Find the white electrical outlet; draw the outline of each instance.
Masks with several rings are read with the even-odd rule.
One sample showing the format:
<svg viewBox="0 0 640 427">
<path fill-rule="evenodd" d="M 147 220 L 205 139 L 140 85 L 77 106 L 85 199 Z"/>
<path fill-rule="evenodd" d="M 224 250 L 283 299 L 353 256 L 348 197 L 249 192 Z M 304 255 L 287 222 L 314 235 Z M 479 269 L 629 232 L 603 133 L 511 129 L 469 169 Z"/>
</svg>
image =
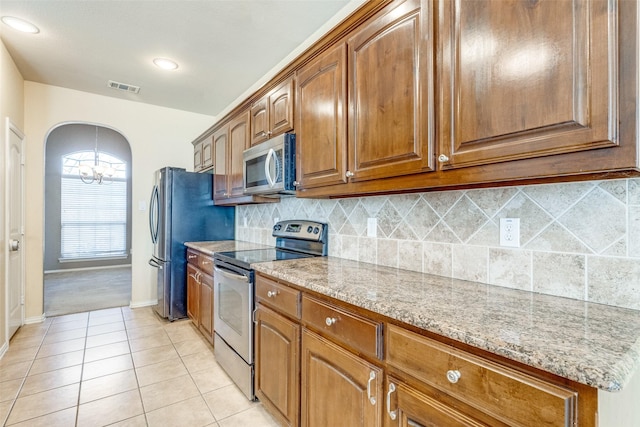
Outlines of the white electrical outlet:
<svg viewBox="0 0 640 427">
<path fill-rule="evenodd" d="M 370 237 L 376 237 L 377 235 L 377 219 L 375 218 L 368 218 L 367 223 L 367 236 Z"/>
<path fill-rule="evenodd" d="M 500 245 L 510 247 L 520 247 L 520 218 L 500 218 Z"/>
<path fill-rule="evenodd" d="M 248 219 L 245 215 L 243 218 L 243 227 L 248 227 Z"/>
<path fill-rule="evenodd" d="M 279 217 L 275 217 L 274 220 L 274 225 L 280 221 L 280 218 Z"/>
</svg>

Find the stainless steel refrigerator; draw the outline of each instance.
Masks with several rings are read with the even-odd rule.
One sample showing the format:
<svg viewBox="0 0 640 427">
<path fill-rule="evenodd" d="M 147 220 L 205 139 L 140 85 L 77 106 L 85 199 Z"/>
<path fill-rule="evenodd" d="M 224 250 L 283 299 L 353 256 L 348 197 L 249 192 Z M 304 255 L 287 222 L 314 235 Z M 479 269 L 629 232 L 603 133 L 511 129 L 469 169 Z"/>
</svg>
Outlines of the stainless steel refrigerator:
<svg viewBox="0 0 640 427">
<path fill-rule="evenodd" d="M 157 269 L 157 294 L 158 302 L 154 309 L 159 315 L 172 321 L 186 317 L 186 248 L 183 242 L 192 241 L 204 241 L 234 239 L 235 211 L 233 207 L 214 206 L 212 195 L 213 175 L 189 172 L 184 169 L 167 167 L 156 171 L 149 207 L 149 222 L 151 238 L 153 243 L 153 254 L 148 264 Z"/>
</svg>

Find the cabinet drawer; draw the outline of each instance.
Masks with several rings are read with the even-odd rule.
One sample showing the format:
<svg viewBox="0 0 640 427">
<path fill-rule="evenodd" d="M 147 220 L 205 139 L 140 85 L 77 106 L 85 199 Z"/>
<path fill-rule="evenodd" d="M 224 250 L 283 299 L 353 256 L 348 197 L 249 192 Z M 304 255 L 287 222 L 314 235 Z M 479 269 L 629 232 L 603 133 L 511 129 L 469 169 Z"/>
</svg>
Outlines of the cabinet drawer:
<svg viewBox="0 0 640 427">
<path fill-rule="evenodd" d="M 303 294 L 302 301 L 302 321 L 320 332 L 356 350 L 375 358 L 382 359 L 382 324 L 367 319 L 338 307 L 320 301 Z"/>
<path fill-rule="evenodd" d="M 301 292 L 284 285 L 279 284 L 272 280 L 261 276 L 257 276 L 256 281 L 256 297 L 258 301 L 294 318 L 300 319 L 300 298 Z"/>
<path fill-rule="evenodd" d="M 198 265 L 201 270 L 205 273 L 211 276 L 213 276 L 213 258 L 204 254 L 200 253 L 198 259 Z"/>
<path fill-rule="evenodd" d="M 187 262 L 197 267 L 199 267 L 198 261 L 199 257 L 199 252 L 196 251 L 192 249 L 188 248 L 187 251 Z"/>
<path fill-rule="evenodd" d="M 572 426 L 576 417 L 577 392 L 554 385 L 443 344 L 393 325 L 387 325 L 387 335 L 386 358 L 388 364 L 405 372 L 424 382 L 444 391 L 459 400 L 507 423 L 515 422 L 519 425 L 528 426 Z"/>
</svg>

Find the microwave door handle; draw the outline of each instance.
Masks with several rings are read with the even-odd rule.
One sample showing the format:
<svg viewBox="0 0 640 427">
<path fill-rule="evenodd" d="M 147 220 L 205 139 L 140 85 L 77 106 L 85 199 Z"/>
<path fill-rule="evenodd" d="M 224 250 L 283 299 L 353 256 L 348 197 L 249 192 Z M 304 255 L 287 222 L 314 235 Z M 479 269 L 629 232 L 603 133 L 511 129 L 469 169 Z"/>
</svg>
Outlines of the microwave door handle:
<svg viewBox="0 0 640 427">
<path fill-rule="evenodd" d="M 275 183 L 275 179 L 271 176 L 270 171 L 271 161 L 275 156 L 275 151 L 271 148 L 268 152 L 265 163 L 265 175 L 269 185 L 269 187 L 274 187 Z"/>
</svg>

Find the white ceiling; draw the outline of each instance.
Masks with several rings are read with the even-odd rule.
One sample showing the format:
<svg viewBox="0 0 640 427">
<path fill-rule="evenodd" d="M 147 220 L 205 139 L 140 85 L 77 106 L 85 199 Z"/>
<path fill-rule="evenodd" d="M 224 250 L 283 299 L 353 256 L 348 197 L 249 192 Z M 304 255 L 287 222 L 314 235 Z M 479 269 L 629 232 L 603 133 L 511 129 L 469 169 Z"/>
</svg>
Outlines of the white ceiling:
<svg viewBox="0 0 640 427">
<path fill-rule="evenodd" d="M 215 116 L 253 85 L 348 4 L 350 0 L 0 0 L 0 15 L 24 18 L 39 27 L 40 34 L 24 34 L 0 24 L 0 36 L 25 80 Z M 169 57 L 181 64 L 178 70 L 169 72 L 158 69 L 151 61 L 156 57 Z M 108 79 L 141 87 L 139 94 L 126 93 L 107 87 Z M 351 0 L 351 8 L 363 0 Z"/>
</svg>

